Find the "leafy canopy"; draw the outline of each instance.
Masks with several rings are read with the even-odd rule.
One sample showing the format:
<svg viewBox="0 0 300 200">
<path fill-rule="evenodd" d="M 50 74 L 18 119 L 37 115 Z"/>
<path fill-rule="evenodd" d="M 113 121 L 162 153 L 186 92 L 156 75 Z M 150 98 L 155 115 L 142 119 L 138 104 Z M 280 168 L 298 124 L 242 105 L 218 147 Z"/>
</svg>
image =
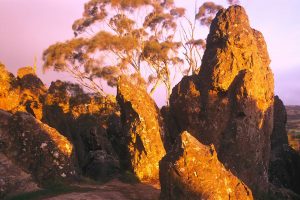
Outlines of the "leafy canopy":
<svg viewBox="0 0 300 200">
<path fill-rule="evenodd" d="M 205 2 L 195 14 L 195 18 L 191 20 L 186 17 L 184 8 L 176 7 L 173 0 L 89 0 L 84 6 L 84 11 L 82 17 L 74 22 L 72 28 L 74 32 L 74 38 L 65 42 L 53 44 L 46 49 L 43 54 L 44 66 L 44 70 L 51 69 L 68 72 L 82 85 L 92 91 L 105 95 L 103 84 L 107 84 L 110 86 L 116 86 L 118 77 L 122 74 L 128 74 L 140 84 L 148 84 L 151 94 L 161 82 L 166 88 L 168 98 L 171 92 L 172 82 L 171 72 L 185 64 L 182 56 L 188 64 L 188 69 L 185 74 L 195 73 L 199 70 L 201 54 L 199 50 L 205 48 L 205 40 L 198 37 L 195 33 L 196 21 L 200 21 L 200 25 L 209 26 L 215 14 L 222 7 L 212 2 Z M 191 30 L 187 31 L 181 23 L 182 18 L 186 20 L 190 26 Z M 176 42 L 178 29 L 181 29 L 182 37 Z M 231 4 L 238 3 L 238 0 L 227 0 Z"/>
</svg>

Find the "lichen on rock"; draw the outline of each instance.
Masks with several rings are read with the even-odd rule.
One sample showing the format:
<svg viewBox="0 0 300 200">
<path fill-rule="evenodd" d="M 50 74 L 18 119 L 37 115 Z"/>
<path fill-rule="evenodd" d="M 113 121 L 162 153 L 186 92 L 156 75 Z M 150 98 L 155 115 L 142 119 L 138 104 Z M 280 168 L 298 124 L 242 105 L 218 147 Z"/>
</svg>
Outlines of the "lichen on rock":
<svg viewBox="0 0 300 200">
<path fill-rule="evenodd" d="M 268 191 L 268 166 L 270 154 L 270 137 L 273 127 L 274 77 L 269 65 L 270 61 L 267 50 L 266 44 L 261 33 L 251 28 L 245 10 L 240 6 L 231 6 L 227 9 L 221 9 L 217 14 L 211 25 L 199 75 L 184 77 L 180 83 L 174 87 L 170 100 L 170 111 L 179 126 L 179 131 L 187 130 L 204 144 L 214 144 L 220 161 L 256 193 Z"/>
<path fill-rule="evenodd" d="M 24 112 L 18 112 L 14 114 L 10 114 L 1 110 L 0 115 L 1 126 L 0 133 L 1 151 L 10 159 L 24 170 L 30 173 L 38 183 L 44 185 L 53 182 L 62 181 L 62 182 L 71 180 L 78 174 L 74 166 L 75 160 L 73 153 L 73 145 L 63 136 L 54 129 L 45 124 L 42 123 L 29 114 Z"/>
<path fill-rule="evenodd" d="M 218 160 L 216 152 L 213 145 L 208 146 L 204 145 L 191 135 L 187 131 L 181 133 L 173 147 L 172 151 L 168 152 L 166 156 L 160 161 L 160 168 L 161 194 L 160 198 L 164 200 L 179 199 L 204 199 L 208 200 L 223 199 L 239 199 L 248 200 L 253 199 L 251 191 L 247 186 L 224 167 L 222 163 Z"/>
<path fill-rule="evenodd" d="M 122 128 L 122 132 L 125 137 L 126 143 L 125 143 L 128 155 L 123 159 L 128 166 L 141 181 L 158 181 L 159 173 L 159 162 L 165 154 L 165 151 L 162 140 L 163 133 L 163 128 L 159 110 L 151 97 L 150 97 L 145 88 L 139 85 L 133 85 L 128 77 L 122 77 L 119 79 L 118 86 L 117 99 L 121 109 Z"/>
</svg>

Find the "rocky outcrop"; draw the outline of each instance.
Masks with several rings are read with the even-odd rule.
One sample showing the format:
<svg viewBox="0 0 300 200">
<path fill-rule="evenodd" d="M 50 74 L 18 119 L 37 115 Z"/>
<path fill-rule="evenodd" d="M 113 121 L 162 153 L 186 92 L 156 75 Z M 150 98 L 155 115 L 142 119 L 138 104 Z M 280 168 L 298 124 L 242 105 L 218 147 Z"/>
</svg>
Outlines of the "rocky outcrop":
<svg viewBox="0 0 300 200">
<path fill-rule="evenodd" d="M 74 145 L 76 156 L 78 159 L 78 167 L 82 172 L 85 175 L 98 180 L 105 179 L 118 172 L 119 166 L 118 158 L 111 144 L 110 137 L 114 137 L 117 124 L 114 124 L 112 128 L 109 124 L 120 119 L 118 117 L 112 121 L 110 116 L 117 115 L 118 107 L 115 98 L 110 96 L 106 97 L 97 96 L 97 95 L 86 94 L 79 85 L 67 82 L 60 81 L 52 82 L 46 95 L 45 100 L 43 113 L 44 113 L 42 121 L 55 128 L 70 140 Z"/>
<path fill-rule="evenodd" d="M 23 169 L 31 174 L 37 182 L 44 185 L 51 182 L 64 181 L 70 180 L 76 176 L 76 172 L 74 167 L 73 146 L 65 137 L 59 134 L 56 130 L 37 120 L 30 114 L 22 112 L 18 112 L 13 115 L 3 111 L 0 111 L 0 115 L 1 127 L 0 132 L 1 150 L 6 156 Z"/>
<path fill-rule="evenodd" d="M 19 71 L 23 69 L 22 67 L 18 72 L 17 84 L 15 88 L 20 91 L 19 96 L 19 106 L 17 110 L 18 111 L 24 111 L 29 113 L 35 117 L 36 119 L 41 120 L 43 116 L 43 107 L 44 97 L 46 93 L 47 89 L 44 85 L 42 81 L 32 72 L 30 71 L 26 71 L 22 73 Z M 25 68 L 28 70 L 29 67 Z"/>
<path fill-rule="evenodd" d="M 172 149 L 160 162 L 160 167 L 161 199 L 205 199 L 209 200 L 222 199 L 253 199 L 251 191 L 247 186 L 224 167 L 222 163 L 218 160 L 214 145 L 208 146 L 204 145 L 187 132 L 183 132 L 179 137 Z"/>
<path fill-rule="evenodd" d="M 214 144 L 220 160 L 231 172 L 243 181 L 252 189 L 254 193 L 263 192 L 267 192 L 268 186 L 268 165 L 270 153 L 270 137 L 273 127 L 273 102 L 274 84 L 273 75 L 269 65 L 270 61 L 262 34 L 250 27 L 248 18 L 243 8 L 239 6 L 232 6 L 227 9 L 220 10 L 213 21 L 210 28 L 210 32 L 207 39 L 207 46 L 203 57 L 201 69 L 198 75 L 183 78 L 181 82 L 174 88 L 170 100 L 170 110 L 176 121 L 179 126 L 179 131 L 187 130 L 200 141 L 205 144 Z"/>
<path fill-rule="evenodd" d="M 131 84 L 129 77 L 121 77 L 118 82 L 117 99 L 121 109 L 121 114 L 123 133 L 125 137 L 127 150 L 127 158 L 124 158 L 125 162 L 128 161 L 128 166 L 141 181 L 157 181 L 159 174 L 159 162 L 165 154 L 163 143 L 161 138 L 164 134 L 159 111 L 155 103 L 148 94 L 146 90 L 143 86 Z"/>
<path fill-rule="evenodd" d="M 0 109 L 11 111 L 18 107 L 19 103 L 19 91 L 16 91 L 13 87 L 15 84 L 16 79 L 15 79 L 14 75 L 8 72 L 5 67 L 1 62 L 0 65 Z"/>
<path fill-rule="evenodd" d="M 300 195 L 300 155 L 293 149 L 289 146 L 288 141 L 286 128 L 287 116 L 284 104 L 279 98 L 280 97 L 276 96 L 274 106 L 274 128 L 271 137 L 271 155 L 269 171 L 269 178 L 271 183 L 276 186 L 280 188 L 284 188 L 289 189 Z"/>
<path fill-rule="evenodd" d="M 17 77 L 20 79 L 21 79 L 25 76 L 27 75 L 31 75 L 36 76 L 36 72 L 35 72 L 34 68 L 33 68 L 29 66 L 25 67 L 23 67 L 18 69 L 17 73 Z"/>
<path fill-rule="evenodd" d="M 0 80 L 1 84 L 0 93 L 1 93 L 0 98 L 1 99 L 0 108 L 1 109 L 12 112 L 22 111 L 27 112 L 31 114 L 35 117 L 41 121 L 43 113 L 43 98 L 47 89 L 39 78 L 35 74 L 33 68 L 29 67 L 20 68 L 18 71 L 18 77 L 16 78 L 11 74 L 6 71 L 4 65 L 0 65 Z"/>
<path fill-rule="evenodd" d="M 2 199 L 7 196 L 14 195 L 25 192 L 30 192 L 38 190 L 39 188 L 37 185 L 34 181 L 31 175 L 22 170 L 21 168 L 16 165 L 2 153 L 0 153 L 0 199 Z"/>
</svg>

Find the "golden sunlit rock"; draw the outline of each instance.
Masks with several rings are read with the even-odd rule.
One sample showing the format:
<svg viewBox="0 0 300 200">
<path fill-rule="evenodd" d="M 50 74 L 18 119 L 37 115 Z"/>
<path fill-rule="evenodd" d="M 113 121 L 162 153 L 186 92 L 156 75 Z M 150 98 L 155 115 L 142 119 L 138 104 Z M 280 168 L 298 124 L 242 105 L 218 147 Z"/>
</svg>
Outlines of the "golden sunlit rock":
<svg viewBox="0 0 300 200">
<path fill-rule="evenodd" d="M 128 77 L 121 77 L 118 83 L 118 90 L 117 99 L 121 109 L 121 116 L 123 128 L 123 134 L 126 138 L 126 142 L 129 159 L 129 164 L 131 169 L 138 178 L 142 181 L 158 181 L 159 171 L 159 162 L 165 154 L 165 150 L 162 141 L 163 130 L 159 111 L 155 103 L 146 91 L 144 87 L 140 85 L 133 85 Z"/>
<path fill-rule="evenodd" d="M 70 158 L 73 151 L 73 146 L 69 140 L 68 142 L 68 139 L 62 135 L 58 133 L 55 129 L 47 125 L 42 123 L 42 122 L 37 121 L 39 124 L 42 130 L 43 130 L 48 133 L 48 135 L 54 144 L 59 150 L 62 153 L 66 156 Z"/>
<path fill-rule="evenodd" d="M 27 112 L 31 114 L 40 121 L 42 119 L 43 111 L 43 97 L 47 89 L 39 78 L 35 74 L 33 68 L 29 67 L 20 68 L 18 72 L 18 78 L 16 78 L 5 69 L 4 65 L 0 65 L 0 80 L 1 84 L 0 89 L 0 108 L 7 111 L 14 112 L 20 111 Z"/>
<path fill-rule="evenodd" d="M 270 137 L 273 127 L 273 117 L 274 81 L 272 72 L 269 66 L 270 61 L 267 50 L 266 44 L 261 33 L 250 27 L 248 17 L 244 9 L 240 6 L 232 6 L 227 9 L 221 9 L 216 16 L 211 25 L 199 75 L 184 77 L 180 83 L 174 87 L 170 100 L 170 111 L 179 126 L 179 131 L 187 130 L 204 144 L 214 144 L 220 161 L 240 179 L 248 185 L 255 195 L 259 193 L 268 191 L 268 171 L 270 152 Z"/>
<path fill-rule="evenodd" d="M 21 79 L 25 76 L 27 75 L 31 75 L 36 76 L 36 73 L 33 67 L 27 66 L 28 67 L 23 67 L 18 69 L 17 73 L 17 77 Z"/>
<path fill-rule="evenodd" d="M 7 110 L 9 111 L 14 110 L 18 107 L 19 103 L 19 91 L 14 89 L 12 86 L 12 85 L 15 80 L 13 74 L 9 73 L 6 69 L 4 65 L 0 63 L 0 109 Z"/>
<path fill-rule="evenodd" d="M 28 172 L 41 184 L 45 184 L 58 181 L 67 181 L 73 179 L 77 173 L 74 166 L 75 162 L 73 152 L 73 145 L 63 136 L 54 129 L 45 124 L 44 124 L 37 120 L 30 114 L 22 112 L 16 112 L 15 114 L 11 114 L 4 111 L 0 111 L 0 120 L 1 124 L 0 133 L 1 142 L 3 146 L 2 150 L 8 158 Z"/>
<path fill-rule="evenodd" d="M 160 162 L 160 169 L 161 195 L 161 200 L 167 200 L 176 199 L 180 200 L 191 199 L 201 199 L 212 200 L 221 199 L 253 200 L 253 197 L 251 191 L 247 186 L 223 166 L 223 164 L 218 160 L 216 152 L 213 145 L 209 146 L 204 145 L 201 143 L 189 133 L 185 131 L 178 138 L 173 148 Z"/>
</svg>

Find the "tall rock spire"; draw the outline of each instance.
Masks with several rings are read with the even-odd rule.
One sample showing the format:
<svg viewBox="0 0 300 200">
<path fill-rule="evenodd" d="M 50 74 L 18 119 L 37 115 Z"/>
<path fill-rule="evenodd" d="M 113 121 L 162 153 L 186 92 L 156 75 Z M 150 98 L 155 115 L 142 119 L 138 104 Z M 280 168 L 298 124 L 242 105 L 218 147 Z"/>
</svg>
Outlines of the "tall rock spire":
<svg viewBox="0 0 300 200">
<path fill-rule="evenodd" d="M 207 47 L 203 57 L 201 69 L 197 76 L 185 77 L 173 90 L 170 100 L 170 111 L 180 128 L 178 132 L 187 130 L 201 142 L 205 144 L 214 144 L 220 160 L 226 167 L 249 186 L 254 193 L 266 192 L 268 188 L 268 165 L 270 153 L 270 137 L 273 127 L 274 78 L 269 65 L 270 61 L 265 41 L 261 33 L 251 28 L 245 10 L 240 6 L 232 6 L 227 9 L 221 9 L 217 14 L 211 25 L 207 41 Z"/>
</svg>

